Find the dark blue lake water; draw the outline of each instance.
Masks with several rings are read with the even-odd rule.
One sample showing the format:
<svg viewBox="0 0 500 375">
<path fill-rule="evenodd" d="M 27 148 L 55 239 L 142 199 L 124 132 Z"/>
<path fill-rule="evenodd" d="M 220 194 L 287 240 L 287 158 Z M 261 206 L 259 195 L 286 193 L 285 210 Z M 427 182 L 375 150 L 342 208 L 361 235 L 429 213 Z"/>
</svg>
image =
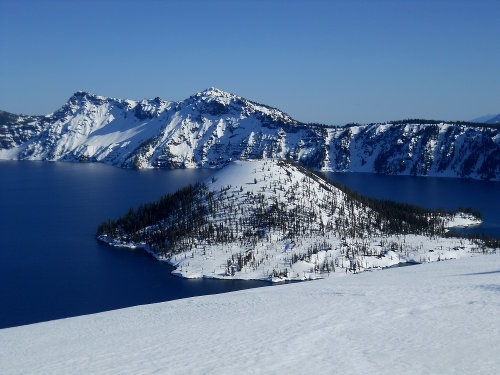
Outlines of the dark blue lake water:
<svg viewBox="0 0 500 375">
<path fill-rule="evenodd" d="M 394 176 L 360 173 L 328 173 L 327 177 L 360 193 L 371 197 L 409 203 L 429 208 L 442 208 L 450 210 L 460 207 L 469 207 L 480 210 L 484 222 L 479 226 L 467 229 L 466 233 L 484 233 L 494 237 L 500 237 L 500 182 L 472 180 L 449 178 L 402 176 Z"/>
<path fill-rule="evenodd" d="M 209 177 L 213 172 L 208 170 L 140 171 L 126 170 L 98 164 L 46 163 L 40 162 L 0 162 L 0 328 L 13 326 L 102 311 L 199 295 L 212 294 L 270 285 L 269 283 L 256 281 L 187 280 L 172 276 L 170 266 L 153 258 L 144 251 L 112 248 L 96 240 L 95 235 L 97 225 L 108 218 L 116 218 L 126 212 L 128 208 L 156 199 L 167 192 L 172 192 L 183 186 Z"/>
<path fill-rule="evenodd" d="M 141 171 L 126 170 L 97 164 L 48 163 L 38 162 L 0 162 L 0 328 L 25 324 L 143 304 L 270 285 L 264 282 L 253 281 L 185 280 L 170 275 L 171 267 L 153 258 L 143 251 L 112 248 L 94 239 L 97 225 L 109 218 L 116 218 L 132 207 L 158 198 L 166 192 L 172 192 L 187 184 L 208 178 L 214 172 L 209 170 Z M 500 237 L 500 209 L 498 196 L 500 183 L 451 179 L 382 176 L 367 174 L 330 174 L 331 178 L 370 196 L 411 202 L 429 207 L 453 208 L 459 205 L 475 207 L 482 211 L 485 223 L 480 229 Z"/>
</svg>

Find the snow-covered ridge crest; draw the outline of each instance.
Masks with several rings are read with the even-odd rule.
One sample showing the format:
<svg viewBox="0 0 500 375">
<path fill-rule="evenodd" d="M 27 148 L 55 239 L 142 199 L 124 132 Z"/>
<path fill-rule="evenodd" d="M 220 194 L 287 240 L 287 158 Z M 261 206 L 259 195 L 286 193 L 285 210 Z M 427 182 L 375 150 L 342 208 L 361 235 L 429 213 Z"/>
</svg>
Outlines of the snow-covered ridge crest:
<svg viewBox="0 0 500 375">
<path fill-rule="evenodd" d="M 463 226 L 480 224 L 480 219 L 465 213 L 449 214 L 395 205 L 381 208 L 379 203 L 355 199 L 326 180 L 302 167 L 285 161 L 273 160 L 235 161 L 215 174 L 213 178 L 204 184 L 190 186 L 164 198 L 155 204 L 143 206 L 136 211 L 132 211 L 117 221 L 102 224 L 98 230 L 98 238 L 112 246 L 142 247 L 159 259 L 168 262 L 176 267 L 174 274 L 189 278 L 209 277 L 216 278 L 264 279 L 273 281 L 321 278 L 339 273 L 358 272 L 368 269 L 385 267 L 408 262 L 418 263 L 462 257 L 472 253 L 490 251 L 483 242 L 446 237 L 447 228 L 458 225 Z"/>
<path fill-rule="evenodd" d="M 167 101 L 157 98 L 137 101 L 109 98 L 78 90 L 57 112 L 44 116 L 19 116 L 0 111 L 0 159 L 81 161 L 100 162 L 126 168 L 219 168 L 234 160 L 277 158 L 289 158 L 306 166 L 325 171 L 362 172 L 410 175 L 454 177 L 500 180 L 500 127 L 467 123 L 449 123 L 419 120 L 410 120 L 391 123 L 332 127 L 301 123 L 278 109 L 211 87 L 181 101 Z"/>
</svg>

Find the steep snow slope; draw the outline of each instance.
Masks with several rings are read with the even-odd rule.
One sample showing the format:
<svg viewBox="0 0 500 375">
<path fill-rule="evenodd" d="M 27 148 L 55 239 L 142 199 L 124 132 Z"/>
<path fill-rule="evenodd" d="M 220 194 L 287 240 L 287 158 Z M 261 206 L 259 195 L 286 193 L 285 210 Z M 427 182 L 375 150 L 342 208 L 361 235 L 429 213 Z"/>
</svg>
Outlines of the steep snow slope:
<svg viewBox="0 0 500 375">
<path fill-rule="evenodd" d="M 189 278 L 207 277 L 231 279 L 300 280 L 327 277 L 336 272 L 356 272 L 408 262 L 423 262 L 459 258 L 477 252 L 488 252 L 480 242 L 444 237 L 445 227 L 475 225 L 481 222 L 467 214 L 450 215 L 389 207 L 393 210 L 400 209 L 398 214 L 390 217 L 349 196 L 330 183 L 300 167 L 283 161 L 236 161 L 218 172 L 206 184 L 185 190 L 166 200 L 172 202 L 127 215 L 115 223 L 105 224 L 99 229 L 100 239 L 114 246 L 143 247 L 161 260 L 167 261 L 177 268 L 174 274 Z"/>
<path fill-rule="evenodd" d="M 122 167 L 153 168 L 173 168 L 220 167 L 232 160 L 254 158 L 289 158 L 319 170 L 349 171 L 494 179 L 500 180 L 500 128 L 482 127 L 464 123 L 451 124 L 432 121 L 406 121 L 393 123 L 336 127 L 329 127 L 299 123 L 281 111 L 211 87 L 180 102 L 170 102 L 159 99 L 137 101 L 106 98 L 84 92 L 76 92 L 61 109 L 47 116 L 20 116 L 0 112 L 0 159 L 56 160 L 75 161 L 98 161 Z"/>
<path fill-rule="evenodd" d="M 326 130 L 332 133 L 328 159 L 329 163 L 322 170 L 341 171 L 372 172 L 391 174 L 481 178 L 500 179 L 500 129 L 441 123 L 437 124 L 403 123 L 368 125 Z"/>
<path fill-rule="evenodd" d="M 42 160 L 66 160 L 99 161 L 119 166 L 144 168 L 153 167 L 214 167 L 222 165 L 234 158 L 277 156 L 284 157 L 297 143 L 304 142 L 309 145 L 301 147 L 300 156 L 307 154 L 312 150 L 314 131 L 304 126 L 300 126 L 287 115 L 275 109 L 254 103 L 212 87 L 179 103 L 166 102 L 159 99 L 135 101 L 106 98 L 79 91 L 57 112 L 39 119 L 39 135 L 30 137 L 12 137 L 9 130 L 15 128 L 7 124 L 3 125 L 2 149 L 0 157 Z"/>
<path fill-rule="evenodd" d="M 500 368 L 500 291 L 499 286 L 500 254 L 428 264 L 325 279 L 307 283 L 299 283 L 192 298 L 0 330 L 0 373 L 13 375 L 22 373 L 79 374 L 99 373 L 116 374 L 158 373 L 179 374 L 245 374 L 249 373 L 332 374 L 497 374 Z"/>
</svg>

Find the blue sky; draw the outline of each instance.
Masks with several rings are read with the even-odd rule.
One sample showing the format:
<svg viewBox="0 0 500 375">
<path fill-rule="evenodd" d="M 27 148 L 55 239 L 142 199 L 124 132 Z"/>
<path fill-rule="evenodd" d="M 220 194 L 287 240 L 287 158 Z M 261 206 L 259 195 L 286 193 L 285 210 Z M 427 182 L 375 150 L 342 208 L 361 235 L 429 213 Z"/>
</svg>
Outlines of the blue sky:
<svg viewBox="0 0 500 375">
<path fill-rule="evenodd" d="M 181 100 L 212 85 L 256 101 L 278 107 L 300 121 L 334 124 L 391 120 L 412 117 L 457 120 L 466 120 L 488 113 L 500 113 L 500 1 L 282 1 L 174 1 L 0 1 L 0 109 L 17 113 L 44 114 L 56 110 L 77 90 L 81 89 L 105 96 L 136 99 L 159 97 L 171 100 Z"/>
</svg>

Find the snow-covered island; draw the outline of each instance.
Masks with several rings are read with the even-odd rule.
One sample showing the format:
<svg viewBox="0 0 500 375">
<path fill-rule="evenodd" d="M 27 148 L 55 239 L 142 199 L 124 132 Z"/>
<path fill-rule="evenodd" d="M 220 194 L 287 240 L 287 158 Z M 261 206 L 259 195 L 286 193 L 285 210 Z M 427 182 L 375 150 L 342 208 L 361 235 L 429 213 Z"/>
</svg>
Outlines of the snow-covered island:
<svg viewBox="0 0 500 375">
<path fill-rule="evenodd" d="M 352 273 L 410 263 L 423 263 L 465 257 L 475 253 L 487 253 L 493 251 L 491 245 L 480 240 L 454 237 L 447 233 L 450 227 L 476 225 L 481 222 L 477 214 L 462 212 L 452 213 L 366 198 L 336 185 L 319 175 L 290 162 L 270 159 L 251 161 L 236 161 L 216 173 L 209 181 L 182 189 L 173 194 L 165 196 L 155 203 L 143 205 L 136 210 L 132 209 L 120 219 L 103 223 L 98 230 L 98 238 L 113 246 L 144 248 L 160 260 L 168 262 L 176 268 L 174 274 L 185 278 L 258 279 L 274 281 L 315 279 L 330 277 L 340 273 Z"/>
</svg>

